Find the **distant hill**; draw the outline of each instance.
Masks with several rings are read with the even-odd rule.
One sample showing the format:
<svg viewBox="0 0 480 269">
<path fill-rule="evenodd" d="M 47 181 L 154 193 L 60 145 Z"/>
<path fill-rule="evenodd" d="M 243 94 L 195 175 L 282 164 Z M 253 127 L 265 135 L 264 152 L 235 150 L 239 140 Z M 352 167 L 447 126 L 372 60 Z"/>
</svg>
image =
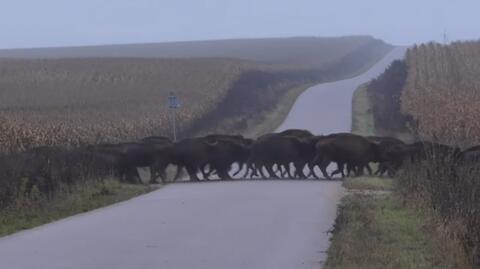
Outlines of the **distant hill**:
<svg viewBox="0 0 480 269">
<path fill-rule="evenodd" d="M 307 37 L 252 39 L 243 39 L 179 42 L 112 45 L 73 47 L 14 49 L 0 50 L 0 58 L 87 58 L 108 57 L 121 58 L 125 57 L 144 58 L 233 58 L 256 61 L 264 63 L 313 67 L 323 66 L 337 60 L 348 53 L 363 47 L 375 45 L 379 48 L 387 46 L 383 41 L 367 36 L 351 36 L 347 37 Z"/>
</svg>

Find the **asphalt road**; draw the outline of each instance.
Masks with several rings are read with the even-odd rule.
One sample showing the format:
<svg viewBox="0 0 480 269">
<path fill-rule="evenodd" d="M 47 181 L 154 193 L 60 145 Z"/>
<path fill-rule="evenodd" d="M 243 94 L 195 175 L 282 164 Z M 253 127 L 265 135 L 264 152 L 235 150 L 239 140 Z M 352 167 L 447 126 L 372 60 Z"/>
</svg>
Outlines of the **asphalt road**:
<svg viewBox="0 0 480 269">
<path fill-rule="evenodd" d="M 362 75 L 349 79 L 328 83 L 320 84 L 312 87 L 299 96 L 284 122 L 278 129 L 282 130 L 294 128 L 299 129 L 307 129 L 316 134 L 327 134 L 341 132 L 349 132 L 351 129 L 352 103 L 353 92 L 361 85 L 379 76 L 390 65 L 392 61 L 403 57 L 406 51 L 406 47 L 397 47 L 392 51 L 383 59 Z"/>
<path fill-rule="evenodd" d="M 0 239 L 0 269 L 76 269 L 95 268 L 136 269 L 200 268 L 216 269 L 255 268 L 264 269 L 319 268 L 329 243 L 326 231 L 330 230 L 335 218 L 337 204 L 342 195 L 342 188 L 339 182 L 287 180 L 246 180 L 239 181 L 204 183 L 184 183 L 172 184 L 152 193 L 121 203 L 5 237 Z M 299 97 L 288 117 L 280 129 L 295 128 L 306 128 L 318 133 L 345 132 L 350 130 L 352 92 L 357 86 L 380 74 L 392 60 L 403 55 L 405 49 L 396 49 L 367 73 L 352 79 L 312 87 Z"/>
</svg>

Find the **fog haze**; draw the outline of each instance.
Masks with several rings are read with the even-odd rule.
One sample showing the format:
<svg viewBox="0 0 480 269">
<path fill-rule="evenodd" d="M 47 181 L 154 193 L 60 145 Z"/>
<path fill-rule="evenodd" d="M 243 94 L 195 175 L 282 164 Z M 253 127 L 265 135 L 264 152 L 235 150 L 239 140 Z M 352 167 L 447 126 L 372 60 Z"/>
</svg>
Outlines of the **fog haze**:
<svg viewBox="0 0 480 269">
<path fill-rule="evenodd" d="M 384 0 L 340 0 L 332 1 L 310 0 L 291 0 L 287 1 L 271 0 L 156 0 L 84 0 L 80 1 L 68 0 L 0 0 L 0 48 L 14 48 L 114 44 L 175 41 L 267 37 L 372 35 L 393 44 L 404 45 L 434 40 L 442 42 L 445 29 L 449 40 L 466 39 L 478 39 L 480 35 L 478 13 L 480 9 L 480 0 L 459 0 L 455 1 L 439 0 L 404 0 L 400 1 Z"/>
</svg>

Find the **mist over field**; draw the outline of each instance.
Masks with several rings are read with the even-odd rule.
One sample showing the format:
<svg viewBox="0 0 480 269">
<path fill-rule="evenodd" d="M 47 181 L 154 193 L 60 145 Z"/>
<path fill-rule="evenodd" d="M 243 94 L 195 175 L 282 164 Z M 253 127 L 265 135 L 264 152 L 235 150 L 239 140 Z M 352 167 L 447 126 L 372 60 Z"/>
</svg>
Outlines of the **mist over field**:
<svg viewBox="0 0 480 269">
<path fill-rule="evenodd" d="M 309 0 L 289 1 L 263 0 L 228 1 L 222 0 L 197 0 L 161 1 L 145 0 L 131 1 L 127 0 L 107 1 L 87 0 L 83 1 L 65 0 L 46 0 L 42 1 L 28 0 L 0 0 L 0 32 L 2 36 L 0 48 L 16 48 L 89 45 L 199 40 L 304 36 L 323 36 L 372 35 L 394 45 L 409 45 L 433 40 L 442 42 L 444 30 L 449 40 L 470 39 L 478 39 L 478 13 L 480 2 L 476 0 L 460 0 L 456 1 L 440 0 L 414 0 L 396 1 L 374 0 L 356 1 L 350 0 L 328 1 Z"/>
</svg>

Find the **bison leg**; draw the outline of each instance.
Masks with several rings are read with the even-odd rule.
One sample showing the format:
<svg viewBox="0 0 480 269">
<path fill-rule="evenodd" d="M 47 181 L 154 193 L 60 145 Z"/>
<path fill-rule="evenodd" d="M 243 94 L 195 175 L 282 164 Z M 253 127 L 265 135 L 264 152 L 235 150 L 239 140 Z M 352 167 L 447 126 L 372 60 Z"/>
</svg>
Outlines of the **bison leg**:
<svg viewBox="0 0 480 269">
<path fill-rule="evenodd" d="M 268 172 L 270 177 L 272 177 L 276 179 L 279 179 L 278 175 L 273 171 L 273 165 L 268 165 L 266 166 L 267 172 Z"/>
<path fill-rule="evenodd" d="M 255 175 L 255 177 L 259 177 L 260 176 L 265 178 L 265 175 L 263 173 L 263 163 L 259 162 L 260 161 L 257 161 L 250 163 L 251 170 L 251 174 L 250 176 L 252 179 Z"/>
<path fill-rule="evenodd" d="M 345 176 L 344 169 L 344 164 L 342 163 L 338 163 L 337 161 L 337 170 L 333 171 L 331 174 L 332 177 L 338 174 L 341 174 L 342 178 L 346 177 Z M 348 165 L 347 166 L 348 168 Z"/>
<path fill-rule="evenodd" d="M 331 178 L 328 173 L 327 168 L 328 164 L 324 163 L 321 163 L 320 165 L 319 163 L 319 167 L 322 173 L 325 178 L 330 180 Z"/>
<path fill-rule="evenodd" d="M 126 181 L 133 184 L 138 183 L 143 184 L 143 183 L 136 167 L 127 167 L 125 172 L 126 174 Z"/>
<path fill-rule="evenodd" d="M 181 175 L 181 171 L 182 171 L 184 167 L 181 165 L 177 165 L 177 168 L 176 173 L 173 180 L 174 182 L 178 180 L 179 179 Z"/>
<path fill-rule="evenodd" d="M 227 180 L 231 180 L 232 179 L 229 174 L 228 171 L 230 169 L 226 168 L 217 168 L 218 174 L 220 178 L 220 179 L 225 180 L 223 179 Z"/>
<path fill-rule="evenodd" d="M 281 178 L 287 178 L 288 175 L 288 178 L 292 178 L 291 171 L 290 173 L 290 168 L 289 164 L 281 164 L 279 165 L 278 165 L 280 173 Z"/>
<path fill-rule="evenodd" d="M 357 166 L 357 171 L 356 176 L 363 176 L 364 170 L 365 169 L 367 169 L 369 175 L 371 176 L 372 174 L 372 169 L 368 163 L 364 164 L 361 164 Z"/>
<path fill-rule="evenodd" d="M 289 170 L 289 166 L 284 164 L 276 164 L 276 168 L 278 169 L 273 171 L 276 176 L 279 171 L 280 173 L 280 178 L 287 178 L 287 176 L 291 178 L 291 175 Z M 273 170 L 273 166 L 272 164 L 272 168 Z"/>
<path fill-rule="evenodd" d="M 308 167 L 310 171 L 309 177 L 313 177 L 312 176 L 316 179 L 320 179 L 320 177 L 316 174 L 315 169 L 315 167 L 316 165 L 312 163 L 308 163 Z"/>
<path fill-rule="evenodd" d="M 381 176 L 385 173 L 386 169 L 386 164 L 384 162 L 380 162 L 377 169 L 374 174 L 375 175 L 377 176 Z"/>
<path fill-rule="evenodd" d="M 294 162 L 296 177 L 299 177 L 301 179 L 306 179 L 307 177 L 303 172 L 305 165 L 303 162 L 296 162 L 295 164 Z"/>
<path fill-rule="evenodd" d="M 264 179 L 268 178 L 265 173 L 264 170 L 264 168 L 268 170 L 268 168 L 263 164 L 260 165 L 256 167 L 258 168 L 256 168 L 259 173 L 258 174 Z"/>
<path fill-rule="evenodd" d="M 167 178 L 166 171 L 168 164 L 162 163 L 155 163 L 151 166 L 150 167 L 150 184 L 154 184 L 158 183 L 157 178 L 160 177 L 161 179 L 161 183 L 163 183 L 165 182 Z"/>
<path fill-rule="evenodd" d="M 247 173 L 248 172 L 248 168 L 245 163 L 241 162 L 239 163 L 238 164 L 238 170 L 234 173 L 233 174 L 234 177 L 238 175 L 243 169 L 247 169 Z"/>
<path fill-rule="evenodd" d="M 186 168 L 187 172 L 189 175 L 191 181 L 199 181 L 199 179 L 197 175 L 197 171 L 196 167 L 190 166 L 192 165 L 187 165 Z"/>
<path fill-rule="evenodd" d="M 332 177 L 338 174 L 342 174 L 342 178 L 345 177 L 343 172 L 341 171 L 343 170 L 338 169 L 334 171 L 329 175 Z"/>
<path fill-rule="evenodd" d="M 372 170 L 369 164 L 366 165 L 367 171 L 368 171 L 370 176 L 374 175 L 373 174 Z"/>
<path fill-rule="evenodd" d="M 322 158 L 320 154 L 317 154 L 314 159 L 311 163 L 313 165 L 318 165 L 318 166 L 321 171 L 323 175 L 326 179 L 330 179 L 332 178 L 328 175 L 327 168 L 327 167 L 330 163 L 330 161 L 326 160 L 323 158 Z"/>
<path fill-rule="evenodd" d="M 161 171 L 159 174 L 160 180 L 161 178 L 161 183 L 165 183 L 167 180 L 167 176 L 166 171 Z"/>
<path fill-rule="evenodd" d="M 280 172 L 280 177 L 284 178 L 284 176 L 285 178 L 287 174 L 287 170 L 283 165 L 277 164 L 276 167 L 275 174 L 277 174 L 277 172 Z"/>
<path fill-rule="evenodd" d="M 216 170 L 214 169 L 211 168 L 213 167 L 209 166 L 209 171 L 206 171 L 206 168 L 208 164 L 205 164 L 200 170 L 202 174 L 203 178 L 204 179 L 206 180 L 210 180 L 209 176 Z"/>
<path fill-rule="evenodd" d="M 157 175 L 155 170 L 154 167 L 151 166 L 149 169 L 150 171 L 150 177 L 149 184 L 156 184 L 158 183 L 157 179 Z M 160 175 L 162 183 L 163 183 L 164 179 L 162 175 Z"/>
<path fill-rule="evenodd" d="M 285 164 L 285 169 L 286 167 L 287 174 L 290 179 L 292 179 L 296 177 L 296 171 L 295 174 L 292 175 L 290 167 L 290 163 L 286 163 L 288 164 Z"/>
<path fill-rule="evenodd" d="M 331 178 L 328 173 L 326 167 L 327 166 L 320 166 L 320 169 L 325 178 L 330 180 Z"/>
<path fill-rule="evenodd" d="M 243 178 L 252 178 L 254 176 L 255 172 L 255 168 L 253 163 L 250 163 L 246 164 L 245 172 L 243 176 Z"/>
</svg>

